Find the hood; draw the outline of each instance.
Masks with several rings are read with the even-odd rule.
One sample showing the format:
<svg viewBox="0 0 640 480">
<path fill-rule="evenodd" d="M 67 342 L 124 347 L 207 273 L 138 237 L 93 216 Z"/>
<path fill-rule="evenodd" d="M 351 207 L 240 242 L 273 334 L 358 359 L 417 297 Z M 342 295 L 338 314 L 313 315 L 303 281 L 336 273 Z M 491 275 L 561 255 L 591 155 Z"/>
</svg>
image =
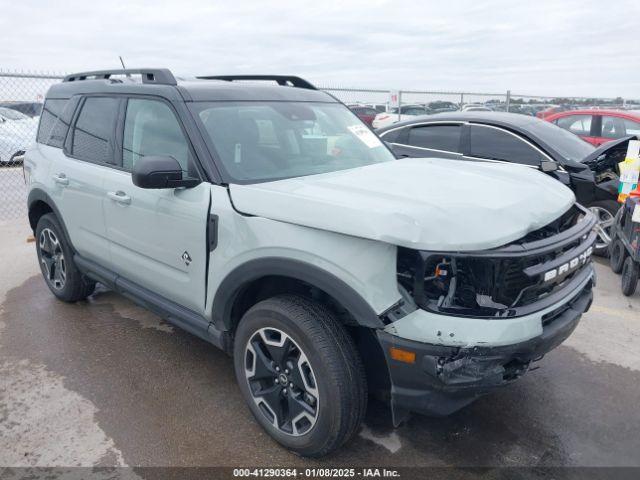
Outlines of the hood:
<svg viewBox="0 0 640 480">
<path fill-rule="evenodd" d="M 583 159 L 580 162 L 586 164 L 590 164 L 597 163 L 598 158 L 604 155 L 615 149 L 623 148 L 627 149 L 627 145 L 630 140 L 636 140 L 639 138 L 634 135 L 630 135 L 614 140 L 612 140 L 601 145 L 593 151 Z"/>
<path fill-rule="evenodd" d="M 559 182 L 533 169 L 517 165 L 435 159 L 411 158 L 329 173 L 249 185 L 230 184 L 229 190 L 235 208 L 242 213 L 389 243 L 414 249 L 460 251 L 481 250 L 504 245 L 550 223 L 570 208 L 574 201 L 574 194 Z"/>
</svg>

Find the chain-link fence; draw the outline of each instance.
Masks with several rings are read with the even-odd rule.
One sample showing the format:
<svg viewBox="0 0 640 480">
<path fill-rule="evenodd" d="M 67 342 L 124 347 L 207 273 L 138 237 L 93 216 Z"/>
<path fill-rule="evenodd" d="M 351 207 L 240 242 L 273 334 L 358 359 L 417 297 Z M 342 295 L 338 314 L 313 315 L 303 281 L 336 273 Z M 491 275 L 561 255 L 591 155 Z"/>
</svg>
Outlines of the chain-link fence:
<svg viewBox="0 0 640 480">
<path fill-rule="evenodd" d="M 23 155 L 27 147 L 35 141 L 39 118 L 43 105 L 45 95 L 49 87 L 54 83 L 59 82 L 62 77 L 57 75 L 0 72 L 0 224 L 26 215 L 26 192 L 21 164 Z"/>
<path fill-rule="evenodd" d="M 354 110 L 367 123 L 372 124 L 376 115 L 387 116 L 385 122 L 391 123 L 409 115 L 425 115 L 443 112 L 474 109 L 478 110 L 505 111 L 541 117 L 560 111 L 582 108 L 640 108 L 640 102 L 616 98 L 559 97 L 513 94 L 509 92 L 499 93 L 484 93 L 350 88 L 326 84 L 321 89 L 331 94 Z M 39 117 L 48 87 L 62 79 L 64 75 L 5 72 L 0 71 L 0 224 L 24 216 L 26 208 L 25 189 L 21 165 L 23 152 L 35 140 Z"/>
</svg>

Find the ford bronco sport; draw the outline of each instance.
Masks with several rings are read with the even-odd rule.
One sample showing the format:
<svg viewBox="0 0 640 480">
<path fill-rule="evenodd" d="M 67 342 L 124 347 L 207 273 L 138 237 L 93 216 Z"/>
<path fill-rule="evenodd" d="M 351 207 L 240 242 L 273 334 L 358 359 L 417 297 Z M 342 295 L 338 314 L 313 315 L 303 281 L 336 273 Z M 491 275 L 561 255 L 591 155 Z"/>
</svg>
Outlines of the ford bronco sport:
<svg viewBox="0 0 640 480">
<path fill-rule="evenodd" d="M 389 400 L 395 425 L 411 411 L 435 415 L 448 415 L 483 394 L 518 379 L 536 360 L 567 338 L 591 303 L 594 277 L 591 261 L 595 217 L 577 204 L 571 191 L 545 175 L 515 166 L 417 159 L 398 161 L 374 133 L 340 102 L 298 77 L 272 76 L 210 77 L 179 83 L 166 68 L 91 72 L 71 75 L 48 91 L 35 144 L 25 155 L 29 218 L 44 279 L 55 296 L 70 303 L 89 297 L 99 281 L 232 355 L 239 387 L 255 419 L 278 442 L 301 455 L 320 456 L 342 445 L 358 428 L 366 409 L 368 393 L 382 392 Z"/>
</svg>

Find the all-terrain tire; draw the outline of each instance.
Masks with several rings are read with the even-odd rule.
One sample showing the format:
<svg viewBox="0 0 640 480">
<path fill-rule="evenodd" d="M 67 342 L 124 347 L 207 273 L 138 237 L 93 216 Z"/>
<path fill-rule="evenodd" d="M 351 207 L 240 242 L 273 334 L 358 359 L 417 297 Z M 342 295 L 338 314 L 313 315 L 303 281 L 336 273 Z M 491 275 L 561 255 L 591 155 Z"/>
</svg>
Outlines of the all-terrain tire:
<svg viewBox="0 0 640 480">
<path fill-rule="evenodd" d="M 632 257 L 628 256 L 624 262 L 622 273 L 622 293 L 626 296 L 630 296 L 635 293 L 640 273 L 640 264 L 634 261 Z"/>
<path fill-rule="evenodd" d="M 613 272 L 617 274 L 620 274 L 622 270 L 624 262 L 627 256 L 627 252 L 625 246 L 619 238 L 614 238 L 609 248 L 609 260 L 610 266 Z"/>
<path fill-rule="evenodd" d="M 45 282 L 51 291 L 57 298 L 66 302 L 75 302 L 84 299 L 93 293 L 96 284 L 81 273 L 74 262 L 73 251 L 55 214 L 49 213 L 42 216 L 38 221 L 35 232 L 37 256 Z"/>
<path fill-rule="evenodd" d="M 234 347 L 234 363 L 237 381 L 251 411 L 259 423 L 275 440 L 288 449 L 302 456 L 319 457 L 327 454 L 344 444 L 358 429 L 365 414 L 367 402 L 367 389 L 365 372 L 360 357 L 352 339 L 330 310 L 320 303 L 302 296 L 288 294 L 276 296 L 260 302 L 247 311 L 239 323 L 235 336 Z M 287 363 L 271 361 L 281 356 L 272 345 L 283 341 L 293 345 L 293 358 L 308 358 L 305 368 L 308 384 L 315 384 L 317 399 L 314 423 L 308 421 L 307 430 L 300 429 L 303 433 L 297 432 L 284 420 L 289 412 L 286 395 L 305 395 L 297 386 L 281 393 L 285 402 L 270 411 L 265 405 L 265 398 L 262 393 L 281 384 L 276 382 L 278 373 L 272 370 L 274 377 L 256 381 L 256 361 L 249 347 L 262 351 L 262 344 L 270 352 L 272 347 L 277 355 L 266 355 L 271 359 L 263 363 L 275 369 L 280 364 L 278 372 L 282 373 Z M 274 420 L 276 409 L 284 404 L 280 419 Z M 273 401 L 272 395 L 269 399 L 269 407 Z M 269 336 L 268 343 L 263 342 Z"/>
</svg>

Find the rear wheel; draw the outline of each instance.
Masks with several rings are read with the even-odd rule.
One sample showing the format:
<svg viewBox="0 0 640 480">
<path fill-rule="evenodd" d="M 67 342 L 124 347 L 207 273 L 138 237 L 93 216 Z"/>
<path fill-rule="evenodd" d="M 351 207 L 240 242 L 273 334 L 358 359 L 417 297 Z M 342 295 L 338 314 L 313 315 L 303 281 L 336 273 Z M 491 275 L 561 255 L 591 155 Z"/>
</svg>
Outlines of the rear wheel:
<svg viewBox="0 0 640 480">
<path fill-rule="evenodd" d="M 602 201 L 595 202 L 588 207 L 591 212 L 596 216 L 598 222 L 596 226 L 596 231 L 598 235 L 594 247 L 594 254 L 599 256 L 606 257 L 608 254 L 608 248 L 611 241 L 611 230 L 613 226 L 616 213 L 617 213 L 620 207 L 619 203 L 613 200 L 604 200 Z"/>
<path fill-rule="evenodd" d="M 352 436 L 362 421 L 366 408 L 366 382 L 362 364 L 352 340 L 330 311 L 320 304 L 300 296 L 282 295 L 258 303 L 244 315 L 236 332 L 234 347 L 234 362 L 237 380 L 250 409 L 261 426 L 278 442 L 287 448 L 303 456 L 322 456 L 339 447 Z"/>
<path fill-rule="evenodd" d="M 95 288 L 95 283 L 84 276 L 77 268 L 74 262 L 71 248 L 55 215 L 50 213 L 42 216 L 37 223 L 36 232 L 36 249 L 43 277 L 52 293 L 58 298 L 67 302 L 73 302 L 81 300 L 92 294 Z"/>
<path fill-rule="evenodd" d="M 622 273 L 622 292 L 625 296 L 629 296 L 633 295 L 635 291 L 637 286 L 640 269 L 640 264 L 634 261 L 632 257 L 628 256 L 624 262 Z"/>
<path fill-rule="evenodd" d="M 611 244 L 609 250 L 609 259 L 611 268 L 614 273 L 619 274 L 622 270 L 624 262 L 627 256 L 627 252 L 625 246 L 619 238 L 615 238 Z"/>
</svg>

